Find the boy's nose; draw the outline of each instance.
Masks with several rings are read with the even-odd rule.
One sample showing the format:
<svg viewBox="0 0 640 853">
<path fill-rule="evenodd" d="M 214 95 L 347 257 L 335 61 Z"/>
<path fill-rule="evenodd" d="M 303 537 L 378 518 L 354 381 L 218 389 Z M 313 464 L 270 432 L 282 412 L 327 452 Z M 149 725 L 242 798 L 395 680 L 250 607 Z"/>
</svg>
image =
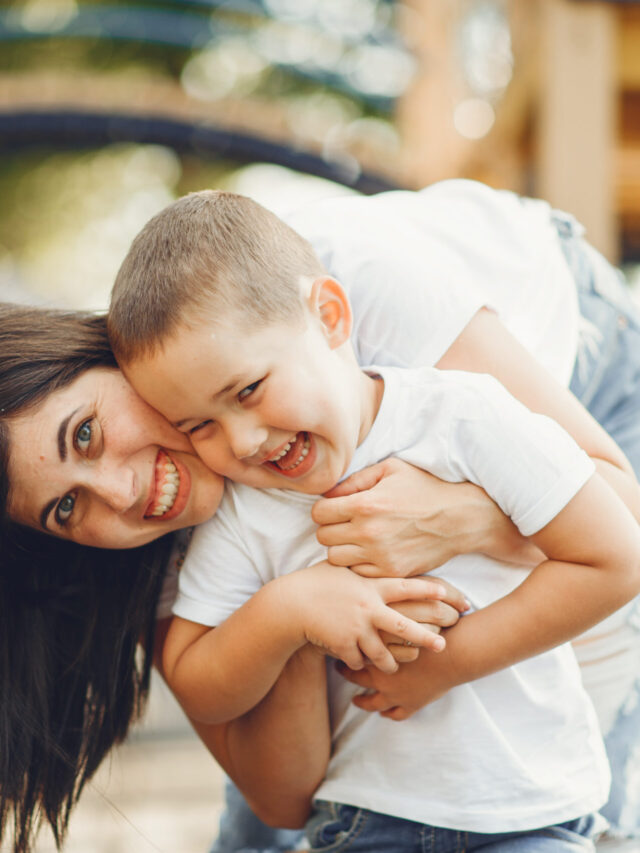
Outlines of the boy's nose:
<svg viewBox="0 0 640 853">
<path fill-rule="evenodd" d="M 240 460 L 249 460 L 251 457 L 260 455 L 260 450 L 266 439 L 266 431 L 258 428 L 231 428 L 227 434 L 230 447 L 234 456 Z"/>
</svg>

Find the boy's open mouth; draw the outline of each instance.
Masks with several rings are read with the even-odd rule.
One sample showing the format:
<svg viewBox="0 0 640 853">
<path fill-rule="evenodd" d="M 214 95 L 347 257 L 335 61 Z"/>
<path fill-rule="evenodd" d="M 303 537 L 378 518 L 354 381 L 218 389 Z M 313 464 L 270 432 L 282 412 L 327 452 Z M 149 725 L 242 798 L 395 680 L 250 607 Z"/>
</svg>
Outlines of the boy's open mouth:
<svg viewBox="0 0 640 853">
<path fill-rule="evenodd" d="M 286 476 L 295 477 L 300 476 L 308 471 L 311 467 L 315 458 L 311 437 L 308 432 L 300 431 L 295 437 L 285 444 L 275 459 L 268 460 L 265 464 L 271 468 Z"/>
<path fill-rule="evenodd" d="M 156 517 L 161 517 L 170 512 L 173 508 L 180 489 L 180 473 L 168 454 L 164 450 L 160 450 L 157 455 L 155 467 L 155 480 L 150 501 L 144 514 L 145 518 Z"/>
</svg>

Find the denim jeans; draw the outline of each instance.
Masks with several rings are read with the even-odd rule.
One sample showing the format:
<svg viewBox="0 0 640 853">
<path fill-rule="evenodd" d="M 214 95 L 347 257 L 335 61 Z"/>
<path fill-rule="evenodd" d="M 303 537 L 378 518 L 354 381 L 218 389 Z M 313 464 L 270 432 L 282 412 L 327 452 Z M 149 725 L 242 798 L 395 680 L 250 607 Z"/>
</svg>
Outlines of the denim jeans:
<svg viewBox="0 0 640 853">
<path fill-rule="evenodd" d="M 621 274 L 581 239 L 579 227 L 569 215 L 557 214 L 556 222 L 565 256 L 576 280 L 582 324 L 578 353 L 570 387 L 573 392 L 624 451 L 640 480 L 640 311 L 632 302 Z M 611 824 L 610 834 L 640 838 L 640 653 L 640 602 L 626 608 L 625 639 L 628 659 L 634 671 L 625 673 L 626 696 L 622 696 L 616 713 L 603 732 L 612 773 L 612 785 L 609 802 L 601 811 Z M 603 646 L 600 653 L 604 668 L 614 671 L 613 643 L 608 647 Z M 591 671 L 598 661 L 593 660 L 588 663 Z"/>
<path fill-rule="evenodd" d="M 219 834 L 209 853 L 279 853 L 295 849 L 297 842 L 302 839 L 303 832 L 296 830 L 275 829 L 266 825 L 255 816 L 243 796 L 234 784 L 228 779 L 225 789 L 226 807 L 221 819 Z"/>
<path fill-rule="evenodd" d="M 600 822 L 598 816 L 590 815 L 561 824 L 524 832 L 494 834 L 474 833 L 438 828 L 341 804 L 318 801 L 307 825 L 311 853 L 407 853 L 470 853 L 479 849 L 484 853 L 581 853 L 595 850 L 592 837 Z"/>
</svg>

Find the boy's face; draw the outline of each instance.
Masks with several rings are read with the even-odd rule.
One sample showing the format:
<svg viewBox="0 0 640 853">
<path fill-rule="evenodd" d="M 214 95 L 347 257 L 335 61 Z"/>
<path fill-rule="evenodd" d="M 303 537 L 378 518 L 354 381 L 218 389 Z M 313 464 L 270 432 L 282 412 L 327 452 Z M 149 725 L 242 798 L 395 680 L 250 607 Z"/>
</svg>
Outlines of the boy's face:
<svg viewBox="0 0 640 853">
<path fill-rule="evenodd" d="M 353 358 L 346 357 L 343 345 L 350 332 L 350 312 L 346 303 L 347 318 L 339 319 L 340 306 L 323 311 L 306 308 L 304 320 L 248 329 L 242 318 L 230 312 L 214 323 L 193 328 L 181 327 L 154 356 L 138 360 L 124 369 L 127 377 L 142 397 L 191 438 L 195 450 L 209 467 L 234 481 L 260 488 L 287 488 L 318 495 L 334 485 L 347 468 L 362 433 L 361 420 L 364 380 Z"/>
</svg>

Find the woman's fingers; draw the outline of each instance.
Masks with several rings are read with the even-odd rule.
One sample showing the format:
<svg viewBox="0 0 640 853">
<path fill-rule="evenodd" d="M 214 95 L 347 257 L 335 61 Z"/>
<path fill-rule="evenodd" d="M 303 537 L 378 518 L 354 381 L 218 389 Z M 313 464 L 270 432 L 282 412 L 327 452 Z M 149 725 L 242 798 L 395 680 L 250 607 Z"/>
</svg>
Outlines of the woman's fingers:
<svg viewBox="0 0 640 853">
<path fill-rule="evenodd" d="M 359 695 L 353 698 L 352 703 L 363 710 L 370 712 L 388 712 L 394 707 L 383 694 L 376 692 L 377 693 Z"/>
<path fill-rule="evenodd" d="M 346 545 L 350 543 L 352 527 L 348 522 L 326 524 L 322 526 L 317 530 L 316 537 L 319 543 L 326 546 Z"/>
<path fill-rule="evenodd" d="M 348 496 L 331 498 L 329 499 L 321 498 L 313 505 L 311 513 L 313 521 L 319 525 L 332 525 L 350 522 L 354 514 L 354 501 L 352 496 Z"/>
<path fill-rule="evenodd" d="M 336 664 L 336 669 L 343 678 L 351 683 L 364 689 L 370 689 L 374 686 L 372 676 L 370 670 L 366 667 L 358 671 L 354 671 L 349 668 L 342 662 L 338 661 Z"/>
<path fill-rule="evenodd" d="M 381 462 L 355 473 L 342 482 L 324 494 L 326 498 L 332 498 L 345 496 L 370 489 L 377 484 L 384 474 L 385 470 L 385 463 Z"/>
<path fill-rule="evenodd" d="M 388 649 L 398 664 L 405 663 L 410 663 L 414 661 L 418 658 L 420 651 L 418 647 L 399 644 L 390 642 L 392 643 L 385 643 Z"/>
</svg>

